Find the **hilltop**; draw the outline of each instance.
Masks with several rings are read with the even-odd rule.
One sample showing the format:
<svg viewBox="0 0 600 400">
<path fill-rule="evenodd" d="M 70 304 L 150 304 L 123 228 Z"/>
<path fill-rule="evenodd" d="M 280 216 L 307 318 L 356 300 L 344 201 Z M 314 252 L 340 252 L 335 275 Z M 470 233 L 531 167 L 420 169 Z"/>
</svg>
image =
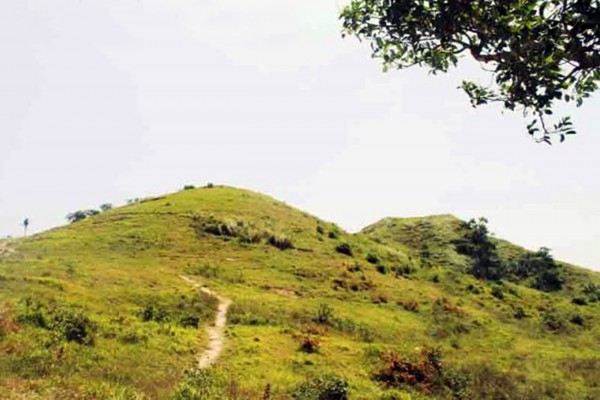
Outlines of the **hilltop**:
<svg viewBox="0 0 600 400">
<path fill-rule="evenodd" d="M 260 193 L 222 186 L 184 190 L 173 194 L 140 200 L 28 238 L 0 243 L 0 391 L 5 398 L 192 399 L 343 399 L 346 392 L 351 399 L 489 398 L 493 399 L 600 398 L 600 357 L 600 274 L 556 261 L 549 270 L 560 278 L 560 286 L 539 285 L 548 277 L 522 273 L 523 268 L 548 259 L 506 241 L 490 237 L 508 274 L 500 279 L 479 279 L 471 273 L 473 258 L 460 243 L 469 232 L 464 221 L 448 215 L 419 218 L 386 218 L 354 234 Z M 197 371 L 197 359 L 208 346 L 207 328 L 213 323 L 220 302 L 211 293 L 232 301 L 227 314 L 224 349 L 212 367 Z M 211 292 L 202 292 L 192 282 L 207 286 Z"/>
</svg>

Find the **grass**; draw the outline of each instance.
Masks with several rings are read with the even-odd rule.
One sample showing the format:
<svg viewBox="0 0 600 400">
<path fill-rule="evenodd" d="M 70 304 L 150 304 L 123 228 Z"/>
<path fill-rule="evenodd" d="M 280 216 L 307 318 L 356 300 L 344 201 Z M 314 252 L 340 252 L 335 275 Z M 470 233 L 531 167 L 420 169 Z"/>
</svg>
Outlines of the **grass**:
<svg viewBox="0 0 600 400">
<path fill-rule="evenodd" d="M 422 348 L 441 348 L 445 364 L 471 379 L 472 397 L 495 390 L 477 382 L 483 372 L 494 375 L 499 386 L 507 378 L 528 398 L 549 398 L 552 392 L 575 399 L 600 397 L 597 372 L 600 340 L 600 304 L 592 301 L 580 306 L 571 302 L 590 281 L 600 285 L 599 274 L 562 264 L 568 280 L 562 292 L 547 294 L 513 283 L 489 284 L 464 273 L 469 260 L 455 252 L 451 243 L 461 222 L 451 216 L 383 220 L 354 235 L 264 195 L 225 186 L 185 190 L 171 195 L 142 200 L 36 236 L 2 244 L 12 250 L 0 252 L 0 392 L 11 398 L 180 398 L 200 398 L 199 384 L 212 389 L 209 398 L 263 398 L 267 387 L 271 399 L 286 399 L 307 381 L 331 374 L 347 380 L 350 399 L 434 398 L 411 384 L 391 389 L 372 379 L 384 362 L 381 355 L 392 350 L 408 359 L 417 357 Z M 215 367 L 201 374 L 190 369 L 207 342 L 203 331 L 215 313 L 215 300 L 199 294 L 178 276 L 188 274 L 234 302 L 228 317 L 226 349 Z M 91 343 L 83 344 L 65 339 L 60 330 L 34 323 L 38 311 L 50 322 L 61 309 L 75 312 L 89 319 Z M 498 247 L 506 259 L 526 251 L 503 240 Z M 299 339 L 309 336 L 319 340 L 318 352 L 301 351 Z M 548 319 L 558 321 L 559 329 L 548 329 Z M 342 243 L 352 251 L 338 251 Z M 323 306 L 329 309 L 323 319 Z"/>
</svg>

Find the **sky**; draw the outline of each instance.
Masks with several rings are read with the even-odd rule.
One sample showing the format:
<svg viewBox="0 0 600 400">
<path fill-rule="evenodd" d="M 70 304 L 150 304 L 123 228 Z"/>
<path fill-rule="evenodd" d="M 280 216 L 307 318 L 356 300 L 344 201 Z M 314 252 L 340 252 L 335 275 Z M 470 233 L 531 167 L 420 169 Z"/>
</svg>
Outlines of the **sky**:
<svg viewBox="0 0 600 400">
<path fill-rule="evenodd" d="M 0 2 L 0 236 L 20 236 L 22 219 L 29 216 L 33 233 L 64 224 L 66 213 L 107 203 L 122 204 L 128 199 L 176 191 L 186 184 L 223 183 L 266 193 L 354 232 L 382 218 L 449 213 L 465 219 L 485 215 L 494 234 L 531 249 L 550 247 L 557 258 L 600 271 L 600 139 L 595 111 L 600 103 L 597 95 L 578 110 L 567 109 L 580 133 L 559 146 L 536 145 L 526 133 L 523 116 L 492 107 L 472 109 L 465 94 L 456 88 L 463 79 L 473 78 L 487 84 L 491 78 L 466 60 L 449 74 L 433 76 L 418 68 L 384 73 L 378 60 L 371 59 L 368 44 L 341 37 L 338 15 L 346 1 L 312 0 L 162 0 L 23 0 Z"/>
</svg>

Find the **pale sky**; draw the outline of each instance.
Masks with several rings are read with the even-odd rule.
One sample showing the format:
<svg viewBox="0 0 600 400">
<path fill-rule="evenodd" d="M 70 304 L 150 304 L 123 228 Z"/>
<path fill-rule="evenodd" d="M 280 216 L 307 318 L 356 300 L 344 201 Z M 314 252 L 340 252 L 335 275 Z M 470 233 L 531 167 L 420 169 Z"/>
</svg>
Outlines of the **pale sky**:
<svg viewBox="0 0 600 400">
<path fill-rule="evenodd" d="M 74 210 L 95 207 L 106 202 L 122 204 L 125 199 L 176 191 L 186 184 L 220 183 L 261 191 L 353 231 L 384 217 L 451 213 L 465 219 L 486 215 L 494 234 L 529 248 L 550 247 L 557 258 L 600 270 L 600 140 L 596 110 L 599 96 L 571 113 L 580 134 L 554 147 L 532 143 L 525 130 L 525 121 L 519 114 L 503 113 L 496 106 L 472 110 L 465 95 L 456 88 L 462 79 L 476 74 L 486 83 L 489 79 L 470 64 L 448 75 L 431 76 L 419 69 L 382 73 L 379 61 L 371 59 L 367 44 L 340 36 L 339 8 L 347 2 L 342 0 L 128 0 L 21 0 L 0 2 L 0 236 L 21 234 L 20 221 L 29 216 L 32 230 L 38 232 L 65 223 L 64 215 Z"/>
</svg>

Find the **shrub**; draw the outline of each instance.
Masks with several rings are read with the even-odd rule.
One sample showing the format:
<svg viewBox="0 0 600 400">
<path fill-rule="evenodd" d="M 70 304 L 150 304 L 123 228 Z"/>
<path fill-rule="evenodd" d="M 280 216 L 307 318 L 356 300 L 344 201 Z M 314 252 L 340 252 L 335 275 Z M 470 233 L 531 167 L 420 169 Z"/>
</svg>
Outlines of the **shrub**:
<svg viewBox="0 0 600 400">
<path fill-rule="evenodd" d="M 93 338 L 93 333 L 96 329 L 96 326 L 86 315 L 79 311 L 61 308 L 55 311 L 49 327 L 53 330 L 60 332 L 67 341 L 73 341 L 80 344 L 87 345 L 92 345 L 94 341 Z"/>
<path fill-rule="evenodd" d="M 214 183 L 210 182 L 206 184 L 205 188 L 206 188 L 210 189 L 215 187 Z"/>
<path fill-rule="evenodd" d="M 555 312 L 548 312 L 543 315 L 542 321 L 544 326 L 549 330 L 553 332 L 559 332 L 565 330 L 566 326 L 564 317 L 560 315 Z"/>
<path fill-rule="evenodd" d="M 501 287 L 496 285 L 494 286 L 493 286 L 490 294 L 498 299 L 503 300 L 504 298 L 504 293 Z"/>
<path fill-rule="evenodd" d="M 48 328 L 48 323 L 44 311 L 44 307 L 39 303 L 31 300 L 29 298 L 25 300 L 25 309 L 20 311 L 15 317 L 15 321 L 20 324 L 24 324 L 29 325 L 40 328 Z"/>
<path fill-rule="evenodd" d="M 409 301 L 401 303 L 402 307 L 407 311 L 414 312 L 418 312 L 419 310 L 419 304 L 415 301 Z"/>
<path fill-rule="evenodd" d="M 353 251 L 350 244 L 346 242 L 345 242 L 338 244 L 335 249 L 337 253 L 343 254 L 349 256 L 353 256 Z"/>
<path fill-rule="evenodd" d="M 328 237 L 331 239 L 338 239 L 340 235 L 340 232 L 338 228 L 337 227 L 333 227 L 328 233 Z"/>
<path fill-rule="evenodd" d="M 325 233 L 325 229 L 324 228 L 322 225 L 317 225 L 316 230 L 316 231 L 319 235 L 323 235 Z"/>
<path fill-rule="evenodd" d="M 141 317 L 144 322 L 154 321 L 157 322 L 163 322 L 167 320 L 167 312 L 160 308 L 153 305 L 147 305 L 141 312 Z"/>
<path fill-rule="evenodd" d="M 148 341 L 148 336 L 139 332 L 138 330 L 134 328 L 129 328 L 125 333 L 120 336 L 119 341 L 124 344 L 133 344 L 144 343 Z"/>
<path fill-rule="evenodd" d="M 180 319 L 179 324 L 183 327 L 187 328 L 188 327 L 194 328 L 198 328 L 200 323 L 200 318 L 197 316 L 193 315 L 189 315 L 184 317 Z"/>
<path fill-rule="evenodd" d="M 578 297 L 574 298 L 571 301 L 573 304 L 581 306 L 587 305 L 587 301 L 584 298 Z"/>
<path fill-rule="evenodd" d="M 469 284 L 466 289 L 470 292 L 474 294 L 481 294 L 481 289 L 479 287 L 472 284 Z"/>
<path fill-rule="evenodd" d="M 402 266 L 397 266 L 394 268 L 395 276 L 398 277 L 403 276 L 407 276 L 413 273 L 414 272 L 413 268 L 409 265 L 404 265 Z"/>
<path fill-rule="evenodd" d="M 387 304 L 388 302 L 388 298 L 386 294 L 382 293 L 376 293 L 372 298 L 372 302 L 375 304 Z"/>
<path fill-rule="evenodd" d="M 515 319 L 520 320 L 528 317 L 528 316 L 525 311 L 521 306 L 517 306 L 514 311 L 514 313 L 513 315 Z"/>
<path fill-rule="evenodd" d="M 292 249 L 293 247 L 292 241 L 284 235 L 278 235 L 272 234 L 269 236 L 268 243 L 271 245 L 281 250 L 283 250 Z"/>
<path fill-rule="evenodd" d="M 384 275 L 388 273 L 388 269 L 385 265 L 379 264 L 376 267 L 377 272 L 381 273 L 379 274 L 384 274 Z"/>
<path fill-rule="evenodd" d="M 347 400 L 349 386 L 346 380 L 340 377 L 333 375 L 324 375 L 308 380 L 298 386 L 290 393 L 290 397 L 295 400 Z"/>
<path fill-rule="evenodd" d="M 375 254 L 371 252 L 369 252 L 366 257 L 366 261 L 374 265 L 378 264 L 380 261 L 379 257 Z"/>
<path fill-rule="evenodd" d="M 304 336 L 300 339 L 300 343 L 299 350 L 303 352 L 311 354 L 319 351 L 321 343 L 320 339 L 314 336 L 309 335 L 305 336 Z"/>
<path fill-rule="evenodd" d="M 361 265 L 357 263 L 350 265 L 347 266 L 347 271 L 352 273 L 361 272 L 363 270 Z"/>
<path fill-rule="evenodd" d="M 193 369 L 185 372 L 183 381 L 176 387 L 172 396 L 172 400 L 206 400 L 226 398 L 224 392 L 226 384 L 222 378 L 214 369 Z"/>
<path fill-rule="evenodd" d="M 195 186 L 193 185 L 188 185 L 190 184 L 186 185 L 183 188 L 183 190 L 191 190 L 195 189 Z"/>
<path fill-rule="evenodd" d="M 441 382 L 442 372 L 441 351 L 435 349 L 422 349 L 417 363 L 411 362 L 406 360 L 398 354 L 393 352 L 384 354 L 380 357 L 384 363 L 383 368 L 373 376 L 375 380 L 384 384 L 389 387 L 400 388 L 404 385 L 417 387 L 422 391 L 426 393 L 431 393 L 435 386 Z"/>
<path fill-rule="evenodd" d="M 570 322 L 576 325 L 583 326 L 585 321 L 583 316 L 577 314 L 572 317 L 571 316 Z"/>
<path fill-rule="evenodd" d="M 317 323 L 326 325 L 331 323 L 334 315 L 334 311 L 332 307 L 325 303 L 321 304 L 320 304 L 316 314 L 315 321 Z"/>
</svg>

